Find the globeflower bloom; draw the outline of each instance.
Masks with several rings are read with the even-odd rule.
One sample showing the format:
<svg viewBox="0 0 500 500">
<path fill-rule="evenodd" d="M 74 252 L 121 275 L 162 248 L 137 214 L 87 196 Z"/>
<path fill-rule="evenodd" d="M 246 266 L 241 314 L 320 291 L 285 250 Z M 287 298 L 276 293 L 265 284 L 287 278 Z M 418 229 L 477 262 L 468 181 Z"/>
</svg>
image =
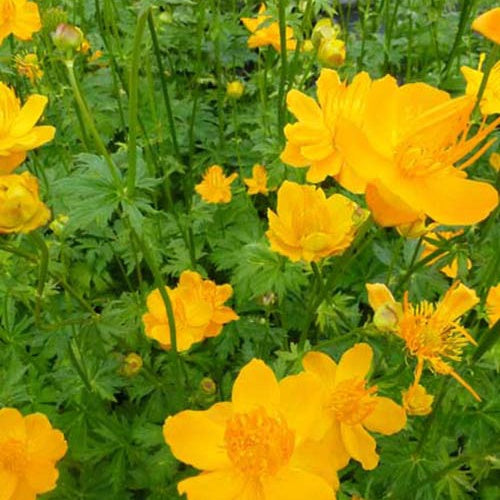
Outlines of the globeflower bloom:
<svg viewBox="0 0 500 500">
<path fill-rule="evenodd" d="M 45 224 L 50 219 L 50 211 L 39 198 L 38 185 L 37 179 L 28 172 L 24 172 L 19 175 L 12 174 L 0 176 L 0 234 L 17 233 L 27 233 Z"/>
<path fill-rule="evenodd" d="M 325 354 L 318 352 L 308 352 L 303 359 L 303 365 L 306 372 L 315 375 L 321 384 L 323 412 L 317 424 L 317 429 L 321 434 L 326 429 L 326 437 L 321 439 L 329 444 L 332 451 L 337 457 L 337 466 L 344 467 L 352 457 L 360 463 L 365 470 L 373 469 L 378 465 L 379 457 L 376 451 L 376 441 L 366 430 L 390 435 L 400 431 L 406 425 L 406 416 L 403 408 L 390 399 L 376 395 L 377 386 L 368 387 L 366 378 L 371 366 L 373 354 L 371 347 L 365 343 L 359 343 L 344 353 L 338 364 Z"/>
<path fill-rule="evenodd" d="M 376 222 L 383 226 L 396 226 L 413 222 L 426 215 L 438 223 L 446 225 L 470 225 L 482 221 L 498 205 L 498 194 L 494 187 L 486 183 L 467 179 L 465 168 L 476 161 L 492 142 L 483 145 L 469 158 L 457 167 L 455 165 L 484 141 L 500 122 L 500 118 L 480 128 L 474 136 L 467 138 L 470 127 L 470 117 L 476 100 L 469 95 L 452 99 L 449 94 L 422 83 L 407 84 L 399 87 L 393 77 L 387 76 L 372 83 L 366 102 L 364 120 L 356 125 L 344 118 L 338 128 L 336 143 L 349 165 L 366 184 L 366 200 Z"/>
<path fill-rule="evenodd" d="M 343 117 L 360 126 L 363 118 L 365 100 L 372 82 L 367 73 L 364 72 L 357 74 L 350 85 L 341 82 L 338 74 L 335 70 L 323 69 L 317 82 L 317 91 L 318 103 L 312 98 L 296 90 L 291 90 L 287 96 L 287 104 L 289 111 L 298 119 L 296 123 L 286 125 L 284 131 L 287 141 L 286 147 L 281 155 L 281 160 L 285 163 L 294 167 L 309 167 L 307 174 L 307 181 L 315 183 L 323 181 L 327 176 L 333 176 L 347 189 L 352 192 L 359 193 L 364 191 L 365 185 L 345 163 L 345 158 L 337 146 L 336 142 L 339 120 Z"/>
<path fill-rule="evenodd" d="M 41 29 L 41 22 L 37 3 L 24 0 L 0 0 L 0 45 L 5 38 L 12 34 L 17 38 L 24 41 L 31 40 L 33 34 Z"/>
<path fill-rule="evenodd" d="M 229 284 L 217 285 L 212 281 L 203 279 L 198 273 L 191 271 L 185 271 L 181 274 L 177 288 L 172 289 L 166 286 L 166 290 L 171 301 L 175 320 L 177 347 L 181 351 L 189 349 L 193 343 L 199 342 L 205 338 L 217 336 L 225 324 L 238 319 L 238 315 L 229 307 L 223 305 L 232 296 L 233 290 Z M 148 312 L 142 316 L 146 335 L 158 341 L 164 349 L 171 349 L 170 331 L 166 309 L 159 290 L 155 289 L 147 296 L 147 304 Z"/>
<path fill-rule="evenodd" d="M 500 113 L 500 60 L 491 68 L 486 85 L 480 103 L 480 110 L 482 115 L 486 116 Z M 466 90 L 466 94 L 476 97 L 479 91 L 482 80 L 484 75 L 481 68 L 484 57 L 482 57 L 479 66 L 477 70 L 466 66 L 461 66 L 461 71 L 467 83 Z"/>
<path fill-rule="evenodd" d="M 18 73 L 25 76 L 29 79 L 32 84 L 38 80 L 43 76 L 43 72 L 40 67 L 38 59 L 36 54 L 32 53 L 29 53 L 23 56 L 16 56 L 15 60 L 16 64 L 16 68 Z"/>
<path fill-rule="evenodd" d="M 251 195 L 259 194 L 267 195 L 269 191 L 267 187 L 267 173 L 265 167 L 261 165 L 257 164 L 253 166 L 251 178 L 245 178 L 244 181 L 248 188 L 248 194 Z"/>
<path fill-rule="evenodd" d="M 490 288 L 487 295 L 486 302 L 486 310 L 489 324 L 490 328 L 494 326 L 496 322 L 500 320 L 500 283 L 495 286 Z"/>
<path fill-rule="evenodd" d="M 492 9 L 485 12 L 474 20 L 472 24 L 472 29 L 480 33 L 487 38 L 491 40 L 497 44 L 500 44 L 500 7 L 496 7 Z"/>
<path fill-rule="evenodd" d="M 40 413 L 31 414 L 24 417 L 18 410 L 11 408 L 2 408 L 0 412 L 0 499 L 5 500 L 22 500 L 35 499 L 37 494 L 42 494 L 55 489 L 59 473 L 55 464 L 66 454 L 67 444 L 61 431 L 53 429 L 47 417 Z"/>
<path fill-rule="evenodd" d="M 233 80 L 235 81 L 228 82 L 226 88 L 226 92 L 229 97 L 233 99 L 238 99 L 243 95 L 244 91 L 244 85 L 241 81 L 237 80 Z"/>
<path fill-rule="evenodd" d="M 238 175 L 234 173 L 227 177 L 224 174 L 221 166 L 217 165 L 213 165 L 204 172 L 202 182 L 195 186 L 196 191 L 206 203 L 229 203 L 232 197 L 230 185 L 236 179 Z"/>
<path fill-rule="evenodd" d="M 188 500 L 223 500 L 246 499 L 273 500 L 302 500 L 306 498 L 321 500 L 331 500 L 335 498 L 334 490 L 338 485 L 335 470 L 328 461 L 328 448 L 321 443 L 308 440 L 320 408 L 321 389 L 315 378 L 305 373 L 287 377 L 278 382 L 272 370 L 261 360 L 253 359 L 240 372 L 233 386 L 231 402 L 218 403 L 205 411 L 183 411 L 166 419 L 163 429 L 164 438 L 176 458 L 203 471 L 200 475 L 183 480 L 178 485 L 178 493 L 187 495 Z"/>
<path fill-rule="evenodd" d="M 0 123 L 0 176 L 11 172 L 25 160 L 28 151 L 36 148 L 52 140 L 55 133 L 55 128 L 51 126 L 35 126 L 47 105 L 47 97 L 35 94 L 30 96 L 22 107 L 13 90 L 6 85 L 0 82 L 0 108 L 2 112 Z"/>
<path fill-rule="evenodd" d="M 285 256 L 294 261 L 316 262 L 326 257 L 341 254 L 351 243 L 355 234 L 356 226 L 354 221 L 357 205 L 347 198 L 339 194 L 335 194 L 327 198 L 322 189 L 285 181 L 278 191 L 277 214 L 268 209 L 269 229 L 266 233 L 272 250 Z"/>
<path fill-rule="evenodd" d="M 459 318 L 479 302 L 475 291 L 456 281 L 448 290 L 441 301 L 437 305 L 424 300 L 416 305 L 409 304 L 408 293 L 404 294 L 401 316 L 391 331 L 405 341 L 408 352 L 417 358 L 417 365 L 415 370 L 414 385 L 419 384 L 425 363 L 428 363 L 433 371 L 442 375 L 450 375 L 461 384 L 479 401 L 481 397 L 455 372 L 449 361 L 460 361 L 464 347 L 469 343 L 478 344 L 460 324 Z M 397 304 L 388 288 L 380 284 L 372 284 L 367 286 L 370 305 L 375 311 L 384 304 Z"/>
<path fill-rule="evenodd" d="M 317 56 L 319 61 L 323 66 L 330 67 L 335 67 L 344 64 L 346 56 L 346 52 L 344 40 L 331 38 L 322 40 L 319 48 Z"/>
<path fill-rule="evenodd" d="M 403 392 L 403 405 L 407 415 L 422 416 L 428 415 L 432 410 L 432 404 L 434 399 L 433 395 L 427 393 L 426 388 L 418 384 L 413 384 L 409 389 Z"/>
<path fill-rule="evenodd" d="M 281 42 L 278 22 L 269 23 L 270 16 L 265 15 L 266 7 L 263 2 L 260 7 L 256 18 L 240 18 L 246 28 L 252 33 L 248 40 L 248 48 L 255 48 L 270 45 L 277 51 L 281 52 Z M 286 26 L 286 50 L 295 50 L 296 46 L 296 41 L 294 38 L 293 28 Z"/>
</svg>

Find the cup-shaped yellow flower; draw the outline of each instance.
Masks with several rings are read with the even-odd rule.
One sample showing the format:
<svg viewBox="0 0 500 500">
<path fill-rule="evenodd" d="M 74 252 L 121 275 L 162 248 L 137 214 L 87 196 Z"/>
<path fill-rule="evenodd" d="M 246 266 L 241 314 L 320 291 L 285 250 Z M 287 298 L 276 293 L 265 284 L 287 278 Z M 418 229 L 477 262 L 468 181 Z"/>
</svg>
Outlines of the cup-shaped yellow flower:
<svg viewBox="0 0 500 500">
<path fill-rule="evenodd" d="M 260 7 L 256 18 L 241 18 L 241 20 L 244 25 L 252 34 L 249 38 L 247 43 L 249 48 L 256 48 L 271 45 L 276 51 L 281 52 L 281 41 L 280 37 L 279 26 L 277 22 L 269 22 L 270 16 L 265 15 L 266 7 L 263 2 Z M 294 33 L 292 28 L 287 26 L 285 34 L 286 40 L 286 50 L 295 50 L 296 46 L 296 41 L 294 38 Z"/>
<path fill-rule="evenodd" d="M 266 233 L 272 250 L 285 256 L 294 261 L 316 262 L 326 257 L 341 254 L 351 243 L 355 235 L 356 225 L 354 221 L 357 205 L 343 195 L 335 194 L 327 198 L 324 192 L 321 188 L 285 181 L 279 189 L 277 196 L 277 214 L 268 209 L 269 229 Z"/>
<path fill-rule="evenodd" d="M 500 7 L 496 7 L 492 9 L 485 12 L 479 16 L 473 21 L 472 25 L 472 29 L 476 31 L 497 44 L 500 44 Z"/>
<path fill-rule="evenodd" d="M 480 128 L 474 136 L 467 138 L 470 126 L 469 118 L 474 107 L 474 97 L 464 96 L 452 99 L 447 93 L 422 83 L 416 83 L 399 86 L 393 77 L 387 76 L 372 83 L 366 102 L 364 119 L 361 126 L 343 119 L 337 134 L 337 145 L 354 171 L 366 181 L 366 200 L 375 220 L 383 226 L 394 226 L 414 222 L 426 215 L 438 222 L 447 225 L 469 225 L 482 221 L 498 205 L 498 194 L 494 187 L 486 183 L 467 179 L 464 169 L 475 161 L 492 143 L 487 143 L 458 167 L 454 165 L 475 149 L 499 123 L 500 119 Z"/>
<path fill-rule="evenodd" d="M 328 448 L 322 443 L 308 440 L 320 408 L 321 387 L 312 375 L 304 373 L 287 377 L 278 382 L 273 372 L 263 361 L 254 359 L 241 370 L 233 386 L 231 402 L 218 403 L 205 411 L 183 411 L 166 419 L 163 430 L 164 437 L 176 458 L 203 471 L 200 475 L 183 480 L 178 485 L 179 493 L 187 495 L 188 500 L 223 500 L 246 499 L 273 500 L 303 500 L 307 498 L 318 500 L 331 500 L 335 498 L 334 490 L 337 486 L 336 472 L 329 462 Z"/>
<path fill-rule="evenodd" d="M 204 173 L 202 182 L 195 186 L 195 190 L 202 198 L 206 203 L 230 203 L 232 196 L 230 184 L 236 179 L 238 175 L 234 173 L 226 177 L 221 166 L 217 165 L 212 165 Z"/>
<path fill-rule="evenodd" d="M 268 194 L 269 190 L 267 186 L 267 173 L 265 167 L 259 164 L 255 164 L 252 169 L 252 178 L 245 178 L 244 182 L 248 188 L 248 194 L 251 195 L 261 194 L 266 195 Z"/>
<path fill-rule="evenodd" d="M 323 39 L 319 47 L 317 56 L 319 61 L 323 66 L 328 67 L 336 67 L 344 64 L 346 56 L 346 52 L 345 43 L 343 40 L 333 38 Z"/>
<path fill-rule="evenodd" d="M 352 458 L 360 462 L 365 470 L 372 470 L 378 465 L 379 457 L 376 451 L 376 441 L 366 430 L 390 435 L 400 431 L 406 425 L 406 415 L 403 408 L 390 399 L 376 395 L 377 386 L 368 387 L 366 378 L 371 366 L 373 354 L 371 347 L 365 343 L 359 343 L 344 353 L 337 365 L 327 354 L 309 351 L 303 359 L 303 365 L 306 372 L 315 375 L 321 383 L 323 411 L 315 429 L 321 434 L 326 429 L 326 437 L 321 439 L 330 445 L 337 457 L 337 466 L 344 467 Z"/>
<path fill-rule="evenodd" d="M 41 29 L 41 23 L 38 6 L 35 2 L 24 0 L 0 0 L 0 45 L 5 38 L 12 34 L 17 38 L 21 40 L 30 40 L 33 34 Z"/>
<path fill-rule="evenodd" d="M 500 114 L 500 60 L 491 68 L 486 85 L 480 103 L 480 110 L 483 116 L 494 114 Z M 481 70 L 482 59 L 477 70 L 466 66 L 461 66 L 461 71 L 467 83 L 466 88 L 466 94 L 476 97 L 479 91 L 482 79 L 484 74 Z"/>
<path fill-rule="evenodd" d="M 56 486 L 58 475 L 56 464 L 65 454 L 67 450 L 67 444 L 61 431 L 53 429 L 49 421 L 45 415 L 38 413 L 31 414 L 24 417 L 18 410 L 11 408 L 2 408 L 0 412 L 0 499 L 5 500 L 20 500 L 35 499 L 37 494 L 42 494 L 53 490 Z"/>
<path fill-rule="evenodd" d="M 27 152 L 52 140 L 55 133 L 55 128 L 51 126 L 35 126 L 47 105 L 47 98 L 41 95 L 31 95 L 22 108 L 19 100 L 12 89 L 0 82 L 0 107 L 2 114 L 0 121 L 0 176 L 11 172 L 25 160 Z"/>
<path fill-rule="evenodd" d="M 500 283 L 495 286 L 491 287 L 488 292 L 486 299 L 486 311 L 490 327 L 494 326 L 496 322 L 500 320 Z"/>
<path fill-rule="evenodd" d="M 38 186 L 38 182 L 36 178 L 27 172 L 17 175 L 15 174 L 0 176 L 0 234 L 15 233 L 27 233 L 45 224 L 50 217 L 50 211 L 39 198 Z"/>
<path fill-rule="evenodd" d="M 373 284 L 367 285 L 369 301 L 375 312 L 379 308 L 391 303 L 402 307 L 402 313 L 397 324 L 392 328 L 393 332 L 405 341 L 407 351 L 418 359 L 415 371 L 414 386 L 420 382 L 425 362 L 429 364 L 432 370 L 439 374 L 452 376 L 470 392 L 479 401 L 479 395 L 455 372 L 449 361 L 460 361 L 464 347 L 469 343 L 478 344 L 460 323 L 460 317 L 477 304 L 479 300 L 475 291 L 456 281 L 448 290 L 441 301 L 437 305 L 424 300 L 416 305 L 409 303 L 407 291 L 405 294 L 402 305 L 395 301 L 390 290 L 383 284 Z"/>
<path fill-rule="evenodd" d="M 432 404 L 434 399 L 433 395 L 427 393 L 426 388 L 418 384 L 414 384 L 403 392 L 403 405 L 407 415 L 422 416 L 428 415 L 432 410 Z"/>
<path fill-rule="evenodd" d="M 298 119 L 296 123 L 286 125 L 284 131 L 287 141 L 286 147 L 281 155 L 281 160 L 285 163 L 294 167 L 309 167 L 307 174 L 307 180 L 314 183 L 323 181 L 327 176 L 333 176 L 347 189 L 357 193 L 364 192 L 365 185 L 345 163 L 345 159 L 337 147 L 336 140 L 339 120 L 343 117 L 356 124 L 360 125 L 363 119 L 365 100 L 372 82 L 367 73 L 363 72 L 356 75 L 350 86 L 341 81 L 337 72 L 333 70 L 323 69 L 317 82 L 317 102 L 312 98 L 296 90 L 291 90 L 287 96 L 287 104 L 289 111 Z"/>
<path fill-rule="evenodd" d="M 233 290 L 229 284 L 217 285 L 212 280 L 204 280 L 198 273 L 191 271 L 185 271 L 181 274 L 177 288 L 165 287 L 172 304 L 175 321 L 177 346 L 180 351 L 189 349 L 193 343 L 198 342 L 207 337 L 217 336 L 222 330 L 224 324 L 238 319 L 238 315 L 229 307 L 223 305 L 232 296 Z M 155 289 L 147 297 L 148 312 L 144 314 L 142 318 L 145 326 L 145 332 L 147 336 L 158 341 L 163 348 L 170 349 L 171 345 L 170 330 L 165 306 L 159 290 Z"/>
</svg>

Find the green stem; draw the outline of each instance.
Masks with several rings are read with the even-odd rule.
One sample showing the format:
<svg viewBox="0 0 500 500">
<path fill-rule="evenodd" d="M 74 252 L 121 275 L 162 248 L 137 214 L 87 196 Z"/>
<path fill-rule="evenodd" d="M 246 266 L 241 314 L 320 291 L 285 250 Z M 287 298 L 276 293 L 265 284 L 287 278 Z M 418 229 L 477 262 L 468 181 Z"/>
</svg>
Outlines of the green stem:
<svg viewBox="0 0 500 500">
<path fill-rule="evenodd" d="M 309 330 L 314 318 L 315 311 L 321 303 L 324 297 L 325 290 L 323 280 L 320 269 L 315 262 L 311 262 L 311 267 L 313 271 L 314 278 L 311 283 L 309 294 L 310 298 L 306 313 L 306 321 L 302 329 L 299 341 L 299 349 L 303 348 L 307 340 Z"/>
<path fill-rule="evenodd" d="M 49 255 L 48 249 L 44 239 L 38 232 L 34 231 L 29 236 L 31 240 L 37 247 L 40 253 L 39 266 L 39 274 L 35 306 L 35 317 L 38 323 L 40 323 L 41 303 L 46 282 L 48 277 Z"/>
<path fill-rule="evenodd" d="M 286 35 L 286 4 L 287 0 L 278 0 L 279 29 L 280 39 L 281 66 L 278 96 L 278 136 L 281 142 L 284 142 L 284 130 L 286 113 L 285 90 L 287 79 L 287 58 Z"/>
<path fill-rule="evenodd" d="M 138 104 L 139 65 L 141 44 L 148 15 L 150 10 L 146 9 L 139 15 L 136 26 L 129 79 L 129 112 L 128 135 L 128 162 L 127 185 L 127 194 L 133 200 L 135 189 L 137 165 L 137 126 Z"/>
</svg>

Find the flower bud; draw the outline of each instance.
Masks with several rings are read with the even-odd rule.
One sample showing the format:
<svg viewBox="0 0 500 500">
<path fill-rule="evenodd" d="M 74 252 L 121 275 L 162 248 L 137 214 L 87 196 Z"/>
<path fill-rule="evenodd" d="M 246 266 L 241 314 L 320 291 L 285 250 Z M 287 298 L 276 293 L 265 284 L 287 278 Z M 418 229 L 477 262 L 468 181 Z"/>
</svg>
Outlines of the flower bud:
<svg viewBox="0 0 500 500">
<path fill-rule="evenodd" d="M 383 331 L 392 331 L 396 329 L 398 325 L 400 318 L 402 314 L 402 308 L 401 304 L 394 302 L 388 302 L 377 308 L 374 315 L 373 322 L 378 330 Z"/>
<path fill-rule="evenodd" d="M 236 100 L 240 98 L 243 95 L 244 91 L 244 85 L 241 81 L 237 80 L 232 81 L 227 83 L 226 92 L 228 96 L 229 97 Z"/>
<path fill-rule="evenodd" d="M 57 26 L 55 31 L 51 35 L 52 39 L 57 48 L 65 51 L 72 50 L 78 50 L 82 44 L 84 40 L 84 36 L 82 32 L 78 27 L 66 23 L 62 23 Z"/>
<path fill-rule="evenodd" d="M 123 362 L 122 371 L 123 375 L 128 377 L 132 377 L 138 374 L 141 369 L 143 365 L 143 361 L 141 356 L 137 353 L 131 352 L 124 358 Z"/>
<path fill-rule="evenodd" d="M 313 51 L 314 50 L 314 46 L 312 41 L 309 39 L 305 39 L 302 46 L 302 52 L 308 53 Z"/>
<path fill-rule="evenodd" d="M 429 414 L 432 410 L 432 405 L 434 397 L 426 392 L 426 389 L 420 385 L 413 385 L 408 388 L 408 390 L 402 393 L 403 397 L 403 405 L 408 415 L 424 416 Z"/>
<path fill-rule="evenodd" d="M 321 64 L 326 67 L 335 67 L 341 65 L 345 62 L 346 55 L 345 44 L 342 40 L 333 38 L 329 38 L 322 41 L 318 50 L 318 59 Z"/>
<path fill-rule="evenodd" d="M 337 23 L 332 23 L 331 19 L 323 18 L 318 21 L 314 27 L 311 37 L 311 41 L 316 48 L 320 46 L 321 42 L 326 39 L 336 39 L 340 35 L 341 31 L 340 27 Z"/>
<path fill-rule="evenodd" d="M 271 291 L 259 297 L 258 301 L 262 306 L 267 307 L 274 305 L 277 299 L 277 295 L 273 292 Z"/>
<path fill-rule="evenodd" d="M 59 214 L 49 225 L 49 228 L 58 236 L 60 236 L 69 220 L 68 216 L 63 214 Z"/>
<path fill-rule="evenodd" d="M 215 394 L 217 390 L 217 386 L 215 382 L 209 377 L 205 377 L 201 380 L 200 385 L 200 387 L 203 393 L 210 396 Z"/>
<path fill-rule="evenodd" d="M 400 225 L 396 227 L 397 231 L 404 237 L 409 238 L 418 238 L 426 234 L 434 229 L 439 224 L 433 223 L 426 225 L 426 219 L 425 215 L 410 223 Z"/>
</svg>

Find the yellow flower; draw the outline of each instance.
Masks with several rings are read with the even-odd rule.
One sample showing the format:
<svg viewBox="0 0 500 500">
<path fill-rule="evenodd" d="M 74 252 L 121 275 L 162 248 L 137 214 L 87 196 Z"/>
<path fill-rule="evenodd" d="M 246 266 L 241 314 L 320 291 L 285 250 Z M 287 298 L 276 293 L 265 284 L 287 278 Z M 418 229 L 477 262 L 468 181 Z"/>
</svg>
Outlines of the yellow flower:
<svg viewBox="0 0 500 500">
<path fill-rule="evenodd" d="M 31 414 L 24 417 L 18 410 L 11 408 L 2 408 L 0 412 L 0 499 L 5 500 L 30 500 L 35 499 L 36 495 L 45 493 L 55 489 L 58 476 L 56 464 L 65 454 L 67 450 L 67 444 L 61 431 L 53 429 L 47 417 L 40 413 Z"/>
<path fill-rule="evenodd" d="M 321 18 L 315 25 L 312 32 L 311 39 L 312 42 L 315 47 L 319 47 L 322 41 L 326 39 L 336 39 L 341 33 L 341 29 L 339 24 L 332 22 L 332 20 L 328 18 Z"/>
<path fill-rule="evenodd" d="M 232 402 L 217 403 L 205 411 L 183 411 L 166 419 L 163 430 L 164 438 L 176 458 L 203 471 L 197 476 L 183 480 L 178 485 L 179 494 L 186 494 L 188 500 L 223 500 L 246 499 L 273 500 L 302 500 L 308 498 L 319 500 L 335 500 L 334 488 L 338 485 L 335 470 L 329 461 L 328 449 L 320 442 L 313 442 L 308 439 L 320 408 L 320 388 L 315 378 L 305 373 L 287 377 L 278 382 L 272 370 L 260 360 L 254 359 L 243 368 L 235 381 L 232 392 Z"/>
<path fill-rule="evenodd" d="M 233 80 L 235 81 L 228 82 L 226 88 L 226 92 L 229 97 L 233 99 L 238 99 L 243 95 L 244 91 L 244 85 L 241 81 L 237 80 Z"/>
<path fill-rule="evenodd" d="M 45 224 L 48 220 L 50 216 L 50 211 L 39 198 L 37 179 L 28 172 L 24 172 L 19 175 L 12 174 L 0 176 L 0 234 L 15 233 L 27 233 Z"/>
<path fill-rule="evenodd" d="M 307 174 L 307 181 L 315 183 L 323 181 L 327 176 L 333 176 L 345 187 L 351 191 L 357 193 L 363 192 L 365 186 L 345 163 L 343 156 L 336 146 L 336 136 L 340 118 L 344 117 L 357 124 L 363 119 L 364 100 L 372 83 L 367 73 L 359 73 L 350 85 L 341 82 L 336 70 L 323 69 L 317 82 L 317 93 L 319 105 L 314 99 L 296 90 L 291 90 L 287 96 L 287 103 L 289 111 L 298 119 L 297 123 L 286 125 L 284 130 L 287 141 L 286 147 L 281 155 L 281 160 L 285 163 L 294 167 L 309 167 Z"/>
<path fill-rule="evenodd" d="M 490 155 L 489 162 L 492 168 L 498 172 L 500 172 L 500 153 L 493 153 Z"/>
<path fill-rule="evenodd" d="M 367 283 L 366 287 L 368 294 L 368 300 L 370 305 L 374 312 L 373 322 L 378 329 L 382 331 L 394 331 L 397 329 L 402 313 L 402 305 L 395 301 L 392 294 L 385 285 L 378 283 Z"/>
<path fill-rule="evenodd" d="M 322 189 L 285 181 L 278 191 L 277 214 L 268 209 L 269 230 L 265 233 L 270 242 L 272 250 L 288 257 L 293 261 L 303 260 L 307 262 L 316 261 L 329 256 L 341 254 L 352 242 L 355 232 L 354 216 L 357 208 L 356 204 L 347 198 L 339 194 L 335 194 L 327 198 Z"/>
<path fill-rule="evenodd" d="M 498 205 L 498 194 L 494 187 L 486 183 L 467 179 L 464 169 L 475 161 L 491 145 L 490 141 L 458 167 L 454 166 L 479 145 L 500 122 L 500 118 L 485 126 L 481 126 L 475 135 L 467 138 L 470 127 L 469 119 L 474 106 L 474 97 L 464 96 L 452 99 L 447 93 L 422 83 L 415 83 L 399 86 L 393 77 L 387 76 L 372 83 L 365 105 L 364 120 L 356 125 L 344 118 L 338 128 L 336 142 L 350 167 L 366 184 L 366 200 L 375 220 L 382 226 L 394 226 L 413 222 L 426 215 L 438 222 L 447 225 L 469 225 L 482 221 Z"/>
<path fill-rule="evenodd" d="M 460 324 L 459 317 L 477 304 L 479 300 L 475 291 L 458 282 L 452 285 L 438 304 L 433 304 L 423 300 L 417 305 L 409 304 L 408 293 L 405 293 L 402 308 L 402 314 L 393 332 L 405 341 L 408 352 L 417 358 L 414 385 L 419 384 L 425 362 L 428 362 L 432 370 L 439 374 L 452 376 L 470 392 L 476 399 L 481 400 L 478 395 L 453 369 L 448 360 L 460 361 L 464 347 L 469 343 L 477 345 L 476 341 L 469 334 Z M 368 288 L 370 304 L 375 311 L 383 303 L 395 302 L 390 291 L 383 285 L 377 283 L 376 288 Z"/>
<path fill-rule="evenodd" d="M 137 375 L 140 371 L 143 365 L 143 361 L 141 356 L 135 352 L 131 352 L 126 356 L 123 361 L 122 372 L 125 376 L 130 377 Z"/>
<path fill-rule="evenodd" d="M 487 38 L 493 41 L 497 44 L 500 44 L 500 7 L 496 7 L 492 9 L 485 12 L 474 20 L 472 24 L 472 29 L 480 33 Z"/>
<path fill-rule="evenodd" d="M 41 30 L 41 22 L 38 7 L 36 3 L 25 0 L 0 0 L 0 45 L 5 38 L 12 34 L 17 38 L 21 40 L 31 40 L 33 33 Z"/>
<path fill-rule="evenodd" d="M 196 191 L 206 203 L 229 203 L 232 197 L 230 185 L 236 179 L 238 175 L 234 173 L 227 177 L 225 177 L 221 166 L 217 165 L 212 165 L 204 173 L 202 182 L 195 186 Z"/>
<path fill-rule="evenodd" d="M 500 282 L 499 284 L 489 289 L 486 300 L 486 311 L 488 316 L 488 320 L 490 328 L 494 326 L 496 322 L 500 320 Z"/>
<path fill-rule="evenodd" d="M 248 188 L 248 195 L 260 194 L 267 195 L 269 191 L 267 187 L 267 173 L 265 167 L 258 164 L 254 164 L 252 171 L 252 178 L 245 178 L 244 181 Z"/>
<path fill-rule="evenodd" d="M 426 388 L 418 384 L 413 384 L 408 390 L 403 392 L 403 405 L 405 410 L 408 415 L 423 416 L 428 415 L 432 410 L 432 404 L 434 399 L 433 395 L 427 393 Z"/>
<path fill-rule="evenodd" d="M 202 341 L 204 338 L 217 336 L 221 331 L 224 324 L 238 319 L 238 315 L 230 308 L 223 305 L 232 295 L 233 291 L 229 284 L 218 286 L 212 281 L 203 279 L 198 273 L 191 271 L 184 271 L 181 275 L 177 288 L 172 289 L 166 286 L 166 290 L 171 301 L 175 320 L 177 346 L 180 351 L 189 349 L 193 343 Z M 148 312 L 144 314 L 142 318 L 145 326 L 145 333 L 149 337 L 157 340 L 164 349 L 171 349 L 170 332 L 166 310 L 159 290 L 155 289 L 147 297 Z"/>
<path fill-rule="evenodd" d="M 51 126 L 34 126 L 42 114 L 47 103 L 47 98 L 41 95 L 31 95 L 22 108 L 19 100 L 12 89 L 0 82 L 0 108 L 2 112 L 0 120 L 0 176 L 11 172 L 25 160 L 27 151 L 31 150 L 52 140 L 55 133 L 55 128 Z"/>
<path fill-rule="evenodd" d="M 323 412 L 317 423 L 316 429 L 319 434 L 327 432 L 321 440 L 328 443 L 336 457 L 336 468 L 344 468 L 352 457 L 361 463 L 364 469 L 371 470 L 377 466 L 379 459 L 376 449 L 376 441 L 366 430 L 389 435 L 398 432 L 406 425 L 406 416 L 403 408 L 388 398 L 376 396 L 377 386 L 367 387 L 366 377 L 370 369 L 373 353 L 371 347 L 365 343 L 359 343 L 344 353 L 337 365 L 328 355 L 318 352 L 308 352 L 302 361 L 306 372 L 315 375 L 321 383 L 322 388 Z"/>
<path fill-rule="evenodd" d="M 342 65 L 345 62 L 346 54 L 345 44 L 342 40 L 330 38 L 322 40 L 322 41 L 318 50 L 318 54 L 317 56 L 319 61 L 323 66 L 330 67 L 334 67 Z"/>
<path fill-rule="evenodd" d="M 486 116 L 492 114 L 496 114 L 500 113 L 500 60 L 492 68 L 488 76 L 487 83 L 480 102 L 480 110 L 482 114 Z M 481 57 L 478 69 L 476 70 L 466 66 L 461 66 L 461 71 L 467 83 L 466 90 L 466 94 L 476 98 L 483 78 L 483 73 L 480 68 L 485 57 Z"/>
<path fill-rule="evenodd" d="M 248 40 L 248 47 L 251 48 L 264 47 L 262 46 L 272 45 L 275 50 L 279 52 L 281 51 L 281 47 L 279 25 L 277 22 L 269 23 L 270 16 L 265 15 L 266 8 L 265 4 L 261 4 L 256 18 L 241 18 L 241 20 L 245 26 L 252 34 Z M 295 50 L 296 46 L 296 40 L 293 38 L 294 34 L 292 27 L 286 27 L 286 50 Z"/>
<path fill-rule="evenodd" d="M 43 76 L 43 72 L 40 67 L 38 59 L 36 54 L 32 53 L 29 53 L 23 56 L 16 56 L 15 59 L 17 72 L 21 75 L 25 76 L 33 83 L 38 80 Z"/>
</svg>

